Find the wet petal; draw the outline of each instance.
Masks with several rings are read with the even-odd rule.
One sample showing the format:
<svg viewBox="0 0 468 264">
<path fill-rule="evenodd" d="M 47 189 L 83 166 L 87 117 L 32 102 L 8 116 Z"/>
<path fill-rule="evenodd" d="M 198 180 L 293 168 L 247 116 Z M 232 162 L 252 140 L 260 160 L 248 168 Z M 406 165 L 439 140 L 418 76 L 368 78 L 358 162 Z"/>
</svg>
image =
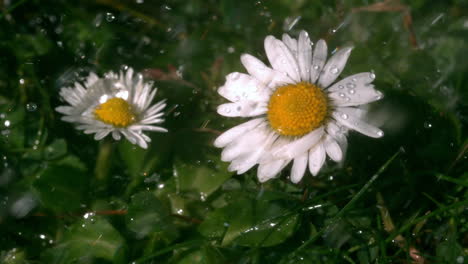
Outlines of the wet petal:
<svg viewBox="0 0 468 264">
<path fill-rule="evenodd" d="M 283 146 L 274 152 L 273 155 L 278 158 L 287 159 L 293 159 L 298 156 L 306 152 L 320 140 L 324 132 L 324 128 L 320 127 L 300 138 L 292 141 L 292 142 Z"/>
<path fill-rule="evenodd" d="M 290 178 L 293 183 L 298 183 L 303 177 L 307 167 L 308 159 L 308 152 L 306 152 L 301 155 L 300 156 L 295 158 L 293 164 L 291 171 L 291 175 Z"/>
<path fill-rule="evenodd" d="M 264 43 L 267 56 L 273 68 L 278 71 L 286 73 L 292 80 L 298 82 L 300 81 L 299 68 L 296 60 L 287 46 L 281 41 L 277 39 L 272 36 L 267 36 Z"/>
<path fill-rule="evenodd" d="M 302 81 L 304 81 L 309 82 L 310 76 L 310 71 L 312 60 L 312 48 L 310 39 L 307 32 L 303 31 L 300 32 L 298 43 L 298 53 L 297 58 L 300 71 L 301 82 Z"/>
<path fill-rule="evenodd" d="M 243 155 L 243 154 L 255 151 L 257 146 L 266 140 L 268 136 L 268 130 L 263 127 L 256 127 L 256 128 L 242 135 L 225 147 L 223 151 L 222 150 L 221 160 L 226 161 L 231 161 Z"/>
<path fill-rule="evenodd" d="M 261 103 L 245 101 L 233 103 L 228 103 L 218 106 L 217 110 L 218 114 L 229 117 L 249 117 L 261 115 L 267 112 L 267 103 Z"/>
<path fill-rule="evenodd" d="M 282 39 L 283 43 L 288 47 L 295 58 L 297 58 L 298 48 L 298 43 L 296 39 L 292 38 L 287 34 L 283 34 Z"/>
<path fill-rule="evenodd" d="M 286 160 L 278 159 L 280 160 L 275 160 L 269 163 L 263 163 L 259 165 L 258 169 L 257 176 L 260 182 L 265 182 L 268 180 L 273 178 L 288 164 L 290 160 Z"/>
<path fill-rule="evenodd" d="M 266 88 L 264 84 L 258 80 L 246 74 L 234 72 L 226 76 L 226 83 L 218 89 L 218 93 L 224 97 L 232 102 L 236 102 L 245 100 L 258 101 L 267 101 L 269 97 L 270 90 Z"/>
<path fill-rule="evenodd" d="M 327 56 L 327 45 L 325 41 L 321 39 L 316 43 L 312 59 L 312 64 L 310 80 L 311 83 L 315 83 L 320 75 L 321 72 L 326 60 Z"/>
<path fill-rule="evenodd" d="M 376 138 L 380 138 L 384 135 L 383 131 L 378 128 L 367 123 L 356 117 L 356 113 L 359 109 L 340 107 L 332 113 L 333 118 L 342 124 L 350 128 L 370 137 Z"/>
<path fill-rule="evenodd" d="M 271 90 L 275 90 L 279 86 L 288 84 L 293 83 L 293 80 L 287 76 L 287 74 L 274 70 L 268 67 L 262 62 L 253 56 L 247 54 L 241 55 L 241 61 L 244 66 L 247 70 L 250 75 L 259 81 L 266 86 Z"/>
<path fill-rule="evenodd" d="M 353 47 L 346 47 L 337 51 L 328 61 L 324 67 L 322 72 L 320 76 L 318 84 L 323 88 L 327 87 L 336 80 L 336 78 L 340 75 L 343 70 L 350 55 Z"/>
<path fill-rule="evenodd" d="M 373 82 L 375 78 L 375 74 L 371 72 L 362 72 L 364 73 L 360 73 L 349 76 L 337 82 L 331 86 L 327 89 L 328 92 L 341 91 L 345 89 L 343 88 L 354 88 L 358 89 L 367 85 Z"/>
<path fill-rule="evenodd" d="M 256 118 L 258 119 L 253 119 L 251 120 L 236 126 L 226 131 L 217 138 L 214 143 L 214 146 L 221 148 L 227 145 L 240 136 L 248 132 L 256 127 L 262 122 L 266 119 L 263 118 Z"/>
<path fill-rule="evenodd" d="M 324 144 L 325 150 L 327 154 L 333 161 L 338 162 L 342 160 L 343 156 L 342 150 L 337 142 L 331 136 L 327 136 L 327 137 L 324 142 Z"/>
<path fill-rule="evenodd" d="M 365 86 L 362 86 L 354 88 L 354 86 L 349 86 L 344 88 L 340 91 L 330 92 L 329 97 L 333 99 L 334 104 L 341 107 L 346 106 L 356 106 L 373 102 L 379 100 L 383 98 L 383 94 L 379 91 L 375 90 L 373 85 L 369 85 Z"/>
<path fill-rule="evenodd" d="M 318 143 L 313 149 L 309 151 L 309 169 L 312 175 L 316 176 L 324 164 L 326 159 L 326 154 L 325 149 L 322 143 Z"/>
</svg>

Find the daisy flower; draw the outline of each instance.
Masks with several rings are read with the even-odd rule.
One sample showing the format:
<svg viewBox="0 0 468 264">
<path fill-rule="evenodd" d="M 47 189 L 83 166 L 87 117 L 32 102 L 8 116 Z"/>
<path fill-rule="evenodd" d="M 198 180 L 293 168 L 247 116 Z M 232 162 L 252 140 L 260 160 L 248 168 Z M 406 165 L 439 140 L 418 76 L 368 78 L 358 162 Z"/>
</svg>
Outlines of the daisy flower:
<svg viewBox="0 0 468 264">
<path fill-rule="evenodd" d="M 271 67 L 266 66 L 262 61 L 248 54 L 241 55 L 241 61 L 249 74 L 234 72 L 227 75 L 225 84 L 218 89 L 218 93 L 231 102 L 219 106 L 217 112 L 221 115 L 229 117 L 252 117 L 253 119 L 227 130 L 215 140 L 214 145 L 222 149 L 222 160 L 230 163 L 229 170 L 242 174 L 259 163 L 257 175 L 260 182 L 264 182 L 274 177 L 292 161 L 290 178 L 293 183 L 300 182 L 307 168 L 316 176 L 324 164 L 327 156 L 336 163 L 342 161 L 347 147 L 347 130 L 354 130 L 370 137 L 379 138 L 383 136 L 383 131 L 363 121 L 366 111 L 361 106 L 383 98 L 382 93 L 376 91 L 371 83 L 375 78 L 375 74 L 371 72 L 358 73 L 335 82 L 343 70 L 353 48 L 347 47 L 338 50 L 327 60 L 327 45 L 323 39 L 313 45 L 306 31 L 301 31 L 298 39 L 292 38 L 285 33 L 281 41 L 272 36 L 266 36 L 264 43 L 265 51 Z"/>
<path fill-rule="evenodd" d="M 164 100 L 152 105 L 150 105 L 156 93 L 157 89 L 152 89 L 152 84 L 143 82 L 143 78 L 141 74 L 134 75 L 133 69 L 129 68 L 124 72 L 117 74 L 113 72 L 108 72 L 104 78 L 100 78 L 94 73 L 90 73 L 83 85 L 77 82 L 71 87 L 61 88 L 60 95 L 69 105 L 56 107 L 56 111 L 63 114 L 62 120 L 68 122 L 76 124 L 78 129 L 83 130 L 87 134 L 94 134 L 94 140 L 101 140 L 109 134 L 116 140 L 120 140 L 122 135 L 133 144 L 137 144 L 142 148 L 146 149 L 151 139 L 142 131 L 150 131 L 167 132 L 166 129 L 155 125 L 163 122 L 163 109 L 166 105 Z"/>
</svg>

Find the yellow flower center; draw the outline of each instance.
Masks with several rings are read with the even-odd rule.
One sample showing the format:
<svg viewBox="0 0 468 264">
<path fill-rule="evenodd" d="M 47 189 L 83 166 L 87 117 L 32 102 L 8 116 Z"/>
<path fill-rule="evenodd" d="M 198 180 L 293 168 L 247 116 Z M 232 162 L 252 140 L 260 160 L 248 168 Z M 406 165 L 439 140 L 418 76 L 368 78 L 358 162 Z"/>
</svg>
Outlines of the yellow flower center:
<svg viewBox="0 0 468 264">
<path fill-rule="evenodd" d="M 135 122 L 136 118 L 135 114 L 132 111 L 131 106 L 128 102 L 123 99 L 115 97 L 108 100 L 106 102 L 99 105 L 94 109 L 94 113 L 97 118 L 98 119 L 103 122 L 118 127 L 126 127 L 130 125 Z"/>
<path fill-rule="evenodd" d="M 271 97 L 268 106 L 267 116 L 271 127 L 276 130 L 279 134 L 287 136 L 301 136 L 321 126 L 327 115 L 327 100 L 325 95 L 320 88 L 312 84 L 305 82 L 278 87 Z"/>
</svg>

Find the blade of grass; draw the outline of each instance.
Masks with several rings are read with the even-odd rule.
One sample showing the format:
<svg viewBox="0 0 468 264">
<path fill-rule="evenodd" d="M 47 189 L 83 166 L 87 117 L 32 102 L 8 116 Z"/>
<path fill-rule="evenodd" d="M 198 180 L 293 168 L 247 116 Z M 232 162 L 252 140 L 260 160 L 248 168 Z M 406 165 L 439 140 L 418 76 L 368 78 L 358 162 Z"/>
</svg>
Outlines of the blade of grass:
<svg viewBox="0 0 468 264">
<path fill-rule="evenodd" d="M 319 238 L 323 234 L 340 219 L 363 195 L 377 179 L 380 175 L 392 162 L 396 158 L 400 152 L 399 149 L 394 155 L 387 160 L 363 187 L 359 191 L 337 214 L 333 217 L 328 225 L 324 227 L 318 232 L 313 236 L 306 241 L 299 247 L 281 260 L 280 263 L 284 263 L 288 260 L 293 258 L 297 254 Z"/>
</svg>

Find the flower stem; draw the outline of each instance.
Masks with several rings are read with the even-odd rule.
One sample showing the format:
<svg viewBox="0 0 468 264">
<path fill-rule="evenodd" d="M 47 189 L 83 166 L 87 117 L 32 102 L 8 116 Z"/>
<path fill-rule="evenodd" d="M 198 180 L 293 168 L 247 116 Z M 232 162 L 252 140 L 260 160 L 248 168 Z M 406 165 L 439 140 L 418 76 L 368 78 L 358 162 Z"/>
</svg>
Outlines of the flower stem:
<svg viewBox="0 0 468 264">
<path fill-rule="evenodd" d="M 99 147 L 99 151 L 96 162 L 95 171 L 95 175 L 98 181 L 104 181 L 107 177 L 109 173 L 110 163 L 110 158 L 112 153 L 113 145 L 111 141 L 112 140 L 103 139 Z"/>
</svg>

